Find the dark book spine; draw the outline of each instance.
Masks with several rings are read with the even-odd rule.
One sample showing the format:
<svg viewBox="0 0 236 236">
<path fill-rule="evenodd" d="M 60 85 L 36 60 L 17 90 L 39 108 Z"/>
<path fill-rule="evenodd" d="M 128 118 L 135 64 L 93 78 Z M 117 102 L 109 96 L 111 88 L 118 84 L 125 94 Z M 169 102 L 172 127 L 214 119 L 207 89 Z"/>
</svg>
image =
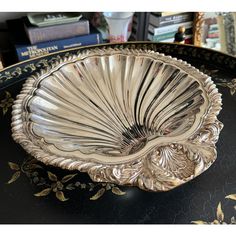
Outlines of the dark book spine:
<svg viewBox="0 0 236 236">
<path fill-rule="evenodd" d="M 87 20 L 82 20 L 77 22 L 71 23 L 58 25 L 43 27 L 27 27 L 25 24 L 25 30 L 31 44 L 35 44 L 48 41 L 53 40 L 68 38 L 80 35 L 90 34 L 89 27 L 89 21 Z"/>
<path fill-rule="evenodd" d="M 172 25 L 182 23 L 182 22 L 193 21 L 193 13 L 189 12 L 185 12 L 187 13 L 184 13 L 168 16 L 159 17 L 152 14 L 150 14 L 149 23 L 155 27 L 160 27 Z"/>
<path fill-rule="evenodd" d="M 89 45 L 102 43 L 101 33 L 94 33 L 96 34 L 92 34 L 75 37 L 67 39 L 51 41 L 51 42 L 42 43 L 31 45 L 15 45 L 17 56 L 20 62 L 21 61 L 26 60 L 32 58 L 48 54 L 54 52 L 71 48 Z"/>
</svg>

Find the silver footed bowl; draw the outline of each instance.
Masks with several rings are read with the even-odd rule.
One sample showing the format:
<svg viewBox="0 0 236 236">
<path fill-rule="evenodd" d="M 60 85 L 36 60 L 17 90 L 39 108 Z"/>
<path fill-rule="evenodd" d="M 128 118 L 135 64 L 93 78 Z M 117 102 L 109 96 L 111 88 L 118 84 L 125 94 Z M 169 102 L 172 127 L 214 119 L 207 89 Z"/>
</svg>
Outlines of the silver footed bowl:
<svg viewBox="0 0 236 236">
<path fill-rule="evenodd" d="M 45 163 L 67 169 L 87 172 L 94 181 L 115 183 L 121 185 L 133 185 L 145 190 L 158 191 L 166 191 L 174 188 L 194 178 L 206 170 L 216 159 L 216 143 L 223 125 L 216 117 L 221 109 L 221 96 L 211 78 L 185 62 L 152 51 L 144 50 L 114 49 L 109 48 L 89 50 L 73 57 L 65 58 L 55 65 L 28 78 L 25 83 L 13 106 L 12 119 L 12 133 L 13 139 L 35 158 Z"/>
</svg>

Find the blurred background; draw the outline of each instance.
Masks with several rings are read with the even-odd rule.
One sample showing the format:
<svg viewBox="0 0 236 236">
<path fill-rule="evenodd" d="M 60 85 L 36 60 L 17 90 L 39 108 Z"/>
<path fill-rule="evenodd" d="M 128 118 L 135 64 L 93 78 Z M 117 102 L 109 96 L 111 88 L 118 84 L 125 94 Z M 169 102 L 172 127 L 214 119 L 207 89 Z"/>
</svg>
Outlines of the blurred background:
<svg viewBox="0 0 236 236">
<path fill-rule="evenodd" d="M 44 55 L 53 52 L 83 46 L 103 43 L 133 41 L 149 41 L 167 43 L 182 43 L 209 48 L 216 50 L 235 56 L 236 54 L 236 39 L 235 35 L 236 29 L 236 13 L 232 12 L 117 12 L 108 12 L 104 13 L 100 12 L 0 12 L 0 69 L 21 61 Z"/>
</svg>

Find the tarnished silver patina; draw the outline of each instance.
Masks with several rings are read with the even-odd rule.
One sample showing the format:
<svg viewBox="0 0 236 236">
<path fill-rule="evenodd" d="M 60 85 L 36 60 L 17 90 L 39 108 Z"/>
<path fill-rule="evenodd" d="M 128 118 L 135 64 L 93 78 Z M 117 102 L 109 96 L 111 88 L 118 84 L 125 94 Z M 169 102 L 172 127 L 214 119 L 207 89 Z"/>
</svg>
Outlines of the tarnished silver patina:
<svg viewBox="0 0 236 236">
<path fill-rule="evenodd" d="M 211 78 L 185 62 L 152 51 L 106 48 L 108 49 L 93 49 L 63 60 L 52 67 L 31 76 L 26 81 L 13 106 L 12 119 L 12 130 L 14 140 L 18 143 L 29 153 L 39 160 L 45 163 L 67 169 L 87 172 L 94 181 L 110 182 L 122 185 L 133 185 L 145 190 L 158 191 L 166 191 L 178 186 L 194 178 L 206 170 L 216 159 L 216 143 L 223 125 L 216 117 L 221 109 L 221 96 Z"/>
</svg>

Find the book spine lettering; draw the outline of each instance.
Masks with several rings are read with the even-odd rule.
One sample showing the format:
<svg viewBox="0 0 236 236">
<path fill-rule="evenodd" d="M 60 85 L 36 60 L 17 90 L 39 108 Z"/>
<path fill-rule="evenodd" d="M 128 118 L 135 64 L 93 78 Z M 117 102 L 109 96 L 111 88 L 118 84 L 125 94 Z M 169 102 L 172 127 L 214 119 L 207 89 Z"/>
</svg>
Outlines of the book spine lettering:
<svg viewBox="0 0 236 236">
<path fill-rule="evenodd" d="M 33 45 L 17 46 L 16 44 L 16 51 L 19 61 L 21 61 L 25 60 L 39 56 L 45 55 L 50 53 L 70 48 L 84 46 L 93 44 L 97 44 L 101 43 L 101 35 L 99 34 L 89 34 L 91 35 L 80 36 L 72 38 L 43 43 Z"/>
</svg>

